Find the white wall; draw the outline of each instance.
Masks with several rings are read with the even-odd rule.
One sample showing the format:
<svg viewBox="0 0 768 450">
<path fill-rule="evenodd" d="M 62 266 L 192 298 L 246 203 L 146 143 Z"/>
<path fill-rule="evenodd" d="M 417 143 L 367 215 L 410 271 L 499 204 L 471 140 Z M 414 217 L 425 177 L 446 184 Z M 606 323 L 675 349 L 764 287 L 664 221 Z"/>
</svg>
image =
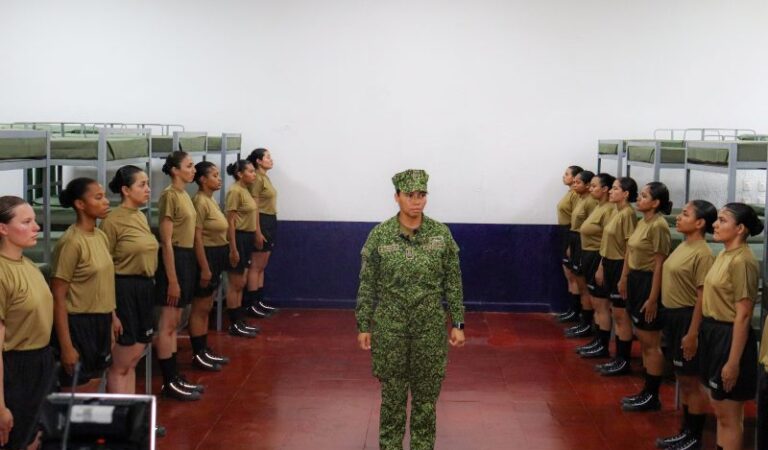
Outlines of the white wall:
<svg viewBox="0 0 768 450">
<path fill-rule="evenodd" d="M 456 1 L 290 0 L 148 1 L 5 1 L 0 16 L 0 42 L 4 42 L 0 75 L 0 122 L 27 120 L 138 121 L 181 122 L 192 130 L 243 132 L 246 147 L 271 147 L 277 165 L 272 175 L 280 193 L 280 216 L 285 219 L 377 221 L 392 211 L 390 176 L 408 167 L 423 167 L 431 173 L 431 215 L 445 221 L 489 223 L 553 223 L 553 207 L 562 192 L 558 177 L 571 162 L 593 168 L 597 138 L 646 137 L 657 127 L 749 127 L 768 132 L 768 63 L 762 53 L 767 43 L 764 18 L 768 16 L 768 4 L 761 1 L 661 0 L 635 1 L 497 0 Z M 724 178 L 703 181 L 704 193 L 721 194 Z M 0 191 L 13 191 L 18 184 L 3 176 Z"/>
</svg>

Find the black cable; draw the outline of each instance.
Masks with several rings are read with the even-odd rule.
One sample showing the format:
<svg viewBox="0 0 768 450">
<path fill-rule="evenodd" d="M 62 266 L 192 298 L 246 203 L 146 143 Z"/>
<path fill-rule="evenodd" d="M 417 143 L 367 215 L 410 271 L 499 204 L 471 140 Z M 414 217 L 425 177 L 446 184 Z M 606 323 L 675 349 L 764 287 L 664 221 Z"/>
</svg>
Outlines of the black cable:
<svg viewBox="0 0 768 450">
<path fill-rule="evenodd" d="M 62 439 L 62 450 L 67 450 L 67 443 L 69 436 L 71 422 L 72 410 L 74 405 L 75 397 L 75 388 L 76 390 L 81 365 L 79 361 L 75 364 L 72 387 L 72 390 L 68 405 L 64 431 Z"/>
</svg>

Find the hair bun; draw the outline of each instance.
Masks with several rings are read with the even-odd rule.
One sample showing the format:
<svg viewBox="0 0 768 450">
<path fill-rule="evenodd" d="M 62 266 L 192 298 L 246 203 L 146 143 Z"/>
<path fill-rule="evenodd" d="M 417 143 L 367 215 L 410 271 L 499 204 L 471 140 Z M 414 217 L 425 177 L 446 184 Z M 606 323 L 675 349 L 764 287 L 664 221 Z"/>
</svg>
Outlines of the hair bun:
<svg viewBox="0 0 768 450">
<path fill-rule="evenodd" d="M 668 201 L 661 209 L 664 215 L 670 215 L 672 211 L 673 206 L 673 202 L 672 201 Z"/>
<path fill-rule="evenodd" d="M 227 166 L 226 171 L 227 174 L 233 176 L 236 174 L 237 170 L 237 165 L 236 163 L 232 163 Z"/>
<path fill-rule="evenodd" d="M 751 236 L 755 236 L 760 234 L 762 233 L 764 229 L 764 225 L 761 221 L 757 220 L 749 227 L 750 234 Z"/>
<path fill-rule="evenodd" d="M 115 194 L 120 194 L 121 190 L 122 180 L 119 180 L 120 176 L 116 175 L 108 184 L 108 186 L 111 192 Z"/>
<path fill-rule="evenodd" d="M 59 201 L 61 206 L 66 208 L 70 208 L 73 207 L 73 201 L 71 193 L 66 189 L 63 189 L 59 194 Z"/>
</svg>

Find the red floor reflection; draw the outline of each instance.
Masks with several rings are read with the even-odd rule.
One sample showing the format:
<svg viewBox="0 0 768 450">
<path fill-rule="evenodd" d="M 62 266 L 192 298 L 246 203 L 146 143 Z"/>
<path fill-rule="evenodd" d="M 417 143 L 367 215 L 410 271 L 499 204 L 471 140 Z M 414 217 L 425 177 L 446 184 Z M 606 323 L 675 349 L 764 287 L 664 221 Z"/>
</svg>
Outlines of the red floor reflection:
<svg viewBox="0 0 768 450">
<path fill-rule="evenodd" d="M 168 428 L 168 436 L 158 441 L 159 449 L 378 449 L 378 383 L 371 375 L 369 354 L 356 349 L 353 311 L 325 310 L 284 310 L 274 318 L 257 322 L 264 331 L 256 340 L 235 339 L 223 333 L 210 335 L 211 346 L 231 357 L 233 362 L 221 372 L 212 374 L 192 370 L 188 340 L 181 340 L 179 361 L 188 378 L 205 384 L 207 389 L 201 401 L 190 403 L 159 400 L 159 422 Z M 572 350 L 580 341 L 567 341 L 549 315 L 528 314 L 469 313 L 466 320 L 468 343 L 462 350 L 451 349 L 447 378 L 439 401 L 437 449 L 579 449 L 652 449 L 655 437 L 677 432 L 678 417 L 673 405 L 674 385 L 662 386 L 663 410 L 657 413 L 625 413 L 620 410 L 619 397 L 638 391 L 642 383 L 638 361 L 634 361 L 635 376 L 609 379 L 598 376 L 592 369 L 593 362 L 582 361 Z M 713 419 L 709 417 L 705 442 L 714 448 Z M 753 432 L 754 405 L 748 405 L 747 435 Z M 160 377 L 153 379 L 155 393 L 159 390 Z"/>
</svg>

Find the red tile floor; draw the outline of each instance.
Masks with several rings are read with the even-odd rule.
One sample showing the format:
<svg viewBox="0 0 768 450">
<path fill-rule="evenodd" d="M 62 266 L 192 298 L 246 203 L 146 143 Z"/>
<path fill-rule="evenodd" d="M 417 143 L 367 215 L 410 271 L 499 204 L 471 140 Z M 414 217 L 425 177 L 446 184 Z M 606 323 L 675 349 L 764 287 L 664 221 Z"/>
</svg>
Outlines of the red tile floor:
<svg viewBox="0 0 768 450">
<path fill-rule="evenodd" d="M 376 449 L 377 445 L 379 396 L 378 383 L 371 374 L 369 353 L 356 349 L 354 314 L 345 310 L 284 310 L 275 317 L 257 322 L 264 330 L 256 340 L 243 340 L 212 332 L 210 344 L 233 360 L 221 373 L 204 373 L 191 369 L 188 340 L 180 340 L 180 366 L 190 379 L 205 384 L 207 391 L 199 402 L 185 403 L 159 399 L 158 421 L 168 429 L 168 435 L 158 441 L 158 449 Z M 677 432 L 678 417 L 673 404 L 673 385 L 667 383 L 662 389 L 663 411 L 656 413 L 622 413 L 619 398 L 638 391 L 642 383 L 637 363 L 635 376 L 606 379 L 593 372 L 592 363 L 578 359 L 572 349 L 580 342 L 563 339 L 560 326 L 547 314 L 468 313 L 466 347 L 450 351 L 447 375 L 438 406 L 437 449 L 580 449 L 652 449 L 654 437 Z M 753 433 L 754 405 L 748 405 L 747 434 Z M 707 444 L 714 448 L 711 417 L 705 435 Z M 153 379 L 154 393 L 160 389 L 160 377 Z"/>
</svg>

